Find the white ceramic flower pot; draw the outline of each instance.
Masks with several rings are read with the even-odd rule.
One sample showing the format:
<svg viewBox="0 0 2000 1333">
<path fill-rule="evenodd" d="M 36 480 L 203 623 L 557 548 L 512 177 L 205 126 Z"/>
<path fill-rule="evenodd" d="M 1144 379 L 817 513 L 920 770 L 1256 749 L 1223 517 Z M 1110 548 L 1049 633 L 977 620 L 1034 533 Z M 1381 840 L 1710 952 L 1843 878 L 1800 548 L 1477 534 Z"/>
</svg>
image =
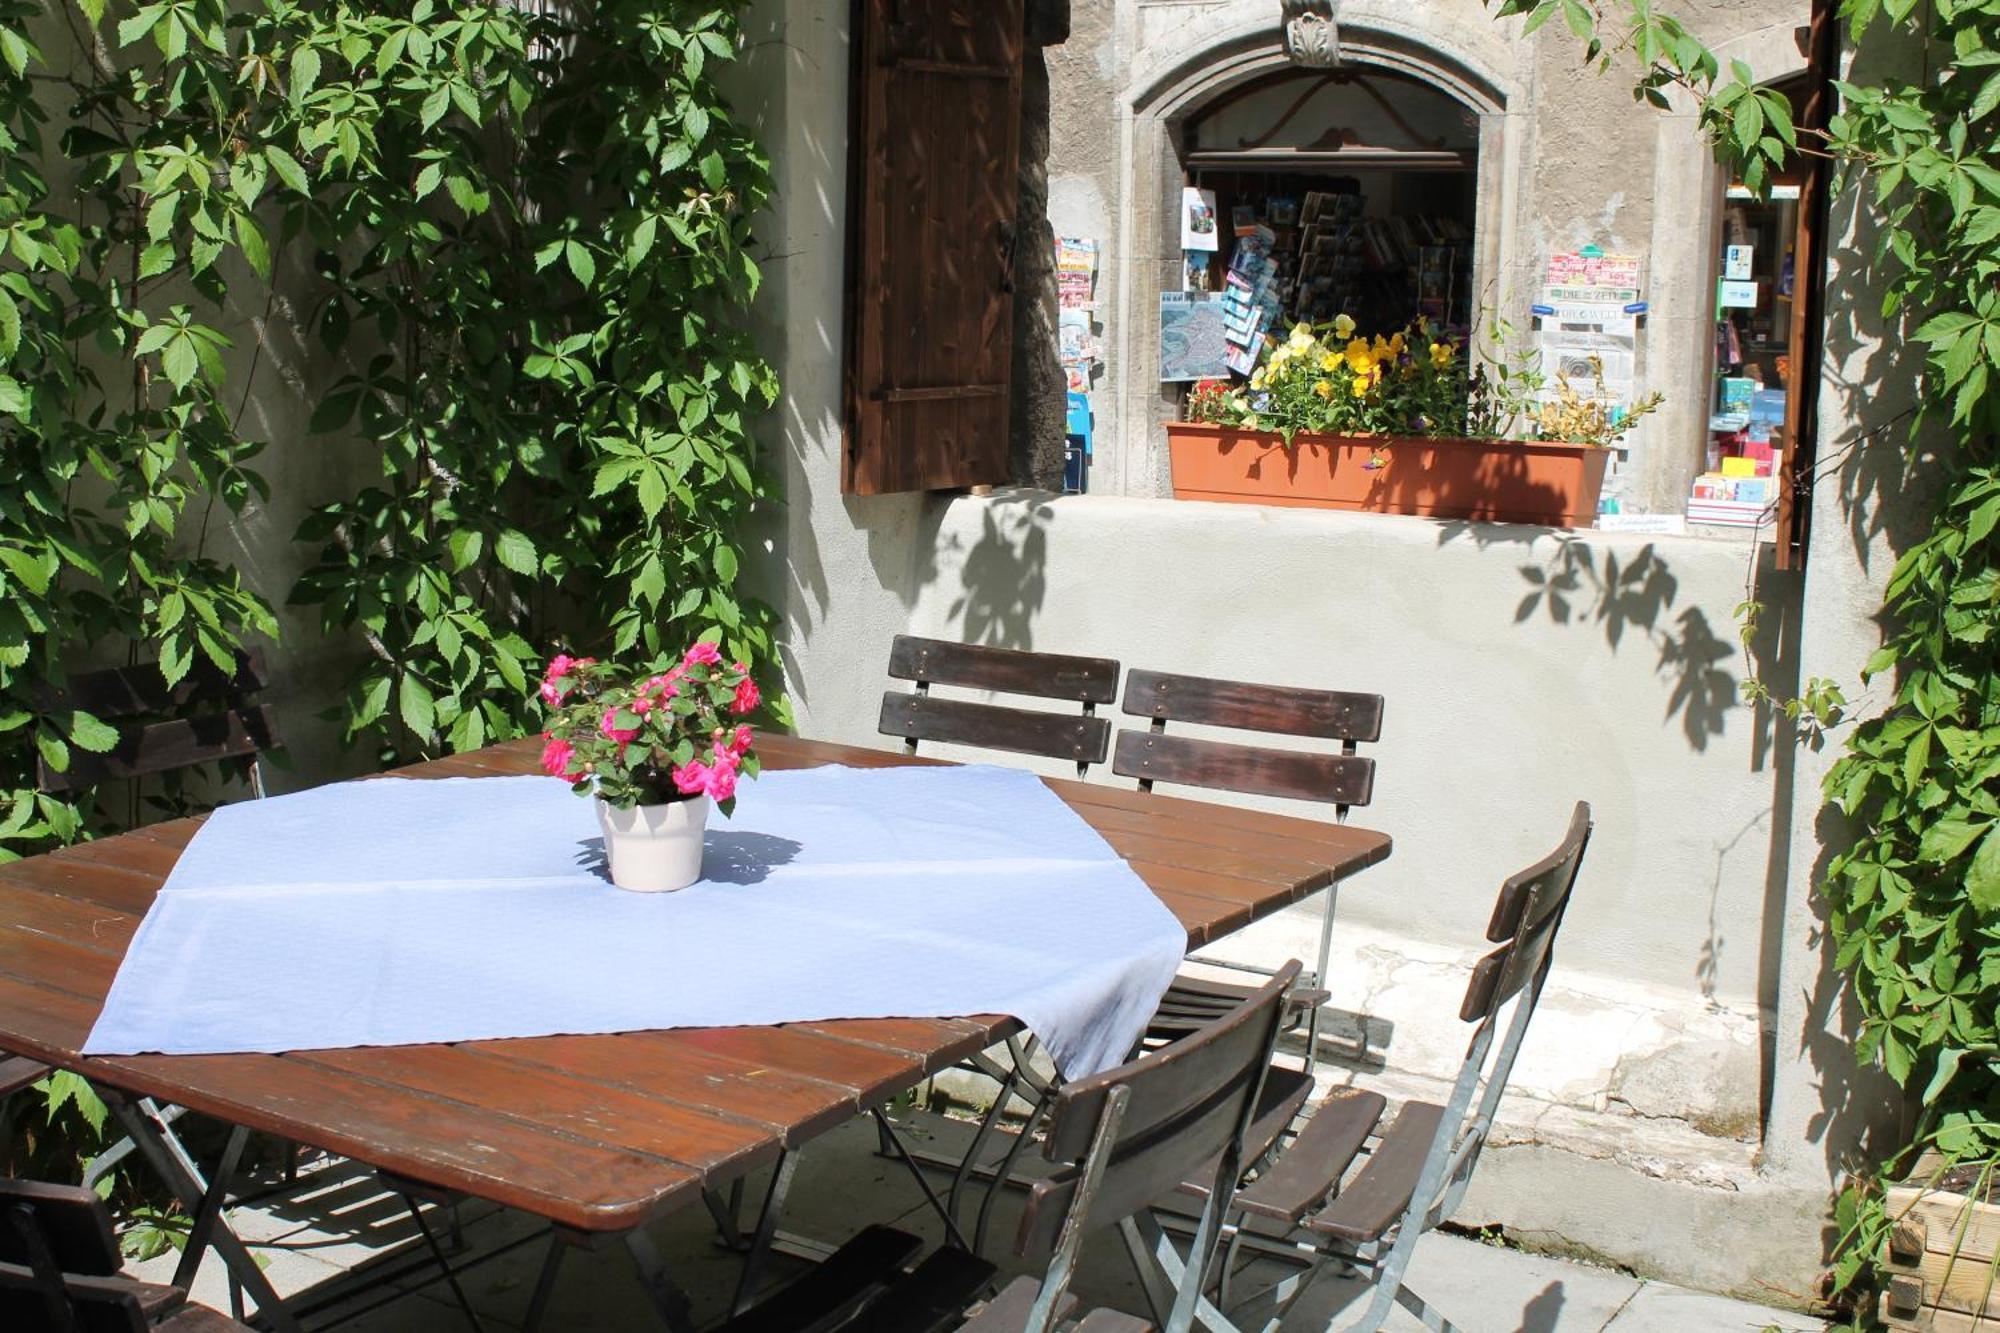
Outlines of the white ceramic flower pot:
<svg viewBox="0 0 2000 1333">
<path fill-rule="evenodd" d="M 704 830 L 711 802 L 705 794 L 676 802 L 619 809 L 600 799 L 595 802 L 603 835 L 610 878 L 620 888 L 641 892 L 662 892 L 682 889 L 701 877 Z"/>
</svg>

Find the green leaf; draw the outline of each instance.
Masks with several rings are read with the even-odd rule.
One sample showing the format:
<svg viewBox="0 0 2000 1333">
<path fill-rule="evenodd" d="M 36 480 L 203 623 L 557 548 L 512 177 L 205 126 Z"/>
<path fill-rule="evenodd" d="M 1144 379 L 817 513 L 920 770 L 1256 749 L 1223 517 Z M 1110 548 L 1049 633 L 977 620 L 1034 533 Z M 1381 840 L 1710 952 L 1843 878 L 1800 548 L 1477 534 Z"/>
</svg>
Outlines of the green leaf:
<svg viewBox="0 0 2000 1333">
<path fill-rule="evenodd" d="M 93 753 L 107 753 L 117 745 L 119 738 L 117 731 L 88 712 L 76 709 L 71 715 L 67 729 L 68 739 L 80 748 Z"/>
<path fill-rule="evenodd" d="M 1948 862 L 1962 854 L 1973 841 L 1992 826 L 1988 823 L 1974 823 L 1965 819 L 1948 818 L 1935 821 L 1923 830 L 1920 842 L 1920 854 L 1923 860 L 1934 863 Z"/>
<path fill-rule="evenodd" d="M 495 555 L 499 562 L 506 568 L 518 574 L 532 577 L 537 571 L 537 553 L 534 543 L 526 534 L 514 529 L 506 529 L 501 532 L 495 543 Z"/>
<path fill-rule="evenodd" d="M 452 532 L 447 539 L 447 546 L 451 557 L 453 573 L 462 572 L 478 562 L 484 548 L 484 533 L 475 529 L 459 529 Z"/>
<path fill-rule="evenodd" d="M 593 283 L 596 271 L 595 260 L 588 248 L 576 241 L 570 240 L 565 247 L 565 256 L 567 264 L 572 274 L 580 284 L 587 288 Z"/>
<path fill-rule="evenodd" d="M 400 680 L 398 691 L 399 712 L 404 724 L 422 742 L 427 741 L 435 731 L 435 705 L 433 693 L 416 674 L 406 670 Z"/>
<path fill-rule="evenodd" d="M 1989 917 L 2000 911 L 2000 823 L 1990 827 L 1980 842 L 1967 873 L 1966 886 L 1968 898 L 1975 909 Z"/>
<path fill-rule="evenodd" d="M 176 337 L 166 345 L 161 356 L 162 369 L 176 389 L 185 389 L 199 371 L 199 358 L 192 338 L 184 334 Z"/>
<path fill-rule="evenodd" d="M 272 170 L 287 187 L 302 195 L 310 195 L 311 191 L 309 180 L 302 166 L 284 149 L 275 145 L 267 145 L 263 150 L 265 158 Z"/>
<path fill-rule="evenodd" d="M 258 224 L 246 214 L 239 214 L 234 217 L 234 227 L 238 245 L 248 263 L 259 276 L 269 278 L 271 271 L 271 258 L 267 243 Z"/>
</svg>

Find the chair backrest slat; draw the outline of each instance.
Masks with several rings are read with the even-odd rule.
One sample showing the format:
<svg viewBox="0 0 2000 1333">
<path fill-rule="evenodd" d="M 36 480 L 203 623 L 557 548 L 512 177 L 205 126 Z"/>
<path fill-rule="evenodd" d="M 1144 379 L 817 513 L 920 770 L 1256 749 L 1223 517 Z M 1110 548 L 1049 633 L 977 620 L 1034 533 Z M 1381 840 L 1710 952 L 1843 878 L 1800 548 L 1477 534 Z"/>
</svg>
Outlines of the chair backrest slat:
<svg viewBox="0 0 2000 1333">
<path fill-rule="evenodd" d="M 23 1208 L 33 1218 L 53 1260 L 66 1273 L 87 1276 L 110 1276 L 119 1273 L 122 1263 L 109 1210 L 94 1192 L 86 1188 L 24 1180 L 0 1179 L 0 1210 L 15 1218 Z M 0 1262 L 27 1266 L 30 1255 L 16 1226 L 0 1226 Z"/>
<path fill-rule="evenodd" d="M 1555 851 L 1531 866 L 1509 877 L 1500 889 L 1487 934 L 1500 945 L 1476 963 L 1461 1010 L 1461 1018 L 1472 1023 L 1490 1017 L 1534 978 L 1545 965 L 1588 844 L 1591 826 L 1588 804 L 1577 802 L 1566 835 Z"/>
<path fill-rule="evenodd" d="M 1371 797 L 1376 762 L 1371 758 L 1243 745 L 1160 733 L 1125 730 L 1119 733 L 1113 761 L 1114 773 L 1147 783 L 1162 782 L 1348 806 L 1368 804 Z"/>
<path fill-rule="evenodd" d="M 247 757 L 276 747 L 275 715 L 267 705 L 253 705 L 227 712 L 122 729 L 117 744 L 105 753 L 91 753 L 71 746 L 68 768 L 58 772 L 42 761 L 38 778 L 43 791 L 59 792 L 117 779 L 135 778 L 221 759 Z"/>
<path fill-rule="evenodd" d="M 1238 1145 L 1260 1094 L 1281 1021 L 1283 998 L 1298 975 L 1298 963 L 1291 962 L 1237 1009 L 1194 1033 L 1116 1069 L 1065 1085 L 1052 1102 L 1044 1154 L 1065 1167 L 1032 1187 L 1015 1246 L 1021 1258 L 1045 1257 L 1054 1245 L 1081 1180 L 1081 1165 L 1114 1088 L 1123 1089 L 1128 1099 L 1084 1225 L 1091 1228 L 1124 1218 L 1205 1170 L 1235 1171 L 1233 1144 Z"/>
<path fill-rule="evenodd" d="M 1128 673 L 1122 709 L 1128 715 L 1246 730 L 1358 742 L 1379 741 L 1384 701 L 1382 695 L 1274 686 L 1134 669 Z"/>
<path fill-rule="evenodd" d="M 919 741 L 928 740 L 1068 760 L 1077 764 L 1079 776 L 1108 756 L 1111 730 L 1110 720 L 1094 716 L 1095 706 L 1115 700 L 1120 666 L 1114 659 L 1058 655 L 900 635 L 892 643 L 888 673 L 891 678 L 915 682 L 916 693 L 885 692 L 877 730 L 903 739 L 907 753 L 915 753 Z M 930 691 L 934 685 L 1021 695 L 1077 703 L 1079 712 L 1061 713 L 934 696 Z"/>
<path fill-rule="evenodd" d="M 1113 772 L 1136 780 L 1147 792 L 1158 782 L 1333 804 L 1342 821 L 1350 807 L 1371 801 L 1375 761 L 1356 755 L 1357 744 L 1380 738 L 1384 702 L 1381 695 L 1279 686 L 1136 669 L 1128 672 L 1120 711 L 1129 716 L 1150 718 L 1149 731 L 1121 730 L 1114 749 Z M 1168 722 L 1340 741 L 1338 753 L 1247 744 L 1168 734 Z"/>
<path fill-rule="evenodd" d="M 177 712 L 195 703 L 237 704 L 266 687 L 265 663 L 260 649 L 250 648 L 237 653 L 237 670 L 226 675 L 205 658 L 199 658 L 179 681 L 169 687 L 157 663 L 76 673 L 59 687 L 39 683 L 34 690 L 36 706 L 46 713 L 83 709 L 104 720 Z"/>
<path fill-rule="evenodd" d="M 49 1283 L 24 1265 L 0 1262 L 0 1329 L 46 1329 L 58 1333 L 148 1333 L 149 1326 L 141 1302 L 128 1281 L 61 1274 L 57 1281 L 61 1294 L 48 1290 Z M 215 1333 L 237 1325 L 214 1323 Z"/>
<path fill-rule="evenodd" d="M 1094 704 L 1109 704 L 1116 699 L 1119 664 L 1113 659 L 1051 654 L 900 635 L 892 643 L 888 674 L 895 679 Z"/>
<path fill-rule="evenodd" d="M 884 695 L 879 722 L 879 731 L 911 739 L 958 744 L 1068 759 L 1081 764 L 1102 763 L 1108 755 L 1111 727 L 1108 719 L 1077 714 L 1060 714 L 966 701 L 892 692 Z"/>
</svg>

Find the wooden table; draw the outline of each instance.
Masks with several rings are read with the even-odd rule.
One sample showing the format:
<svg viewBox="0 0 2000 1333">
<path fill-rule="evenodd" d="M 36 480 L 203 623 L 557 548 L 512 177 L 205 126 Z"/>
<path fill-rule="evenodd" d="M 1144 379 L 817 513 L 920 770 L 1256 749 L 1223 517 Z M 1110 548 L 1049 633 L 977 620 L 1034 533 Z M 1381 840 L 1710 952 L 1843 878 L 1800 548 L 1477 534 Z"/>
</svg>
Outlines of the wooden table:
<svg viewBox="0 0 2000 1333">
<path fill-rule="evenodd" d="M 134 1097 L 179 1105 L 240 1127 L 330 1151 L 426 1184 L 525 1210 L 574 1233 L 634 1235 L 646 1223 L 783 1156 L 834 1126 L 1018 1030 L 1010 1017 L 867 1020 L 264 1054 L 85 1058 L 78 1053 L 140 919 L 201 820 L 184 818 L 0 867 L 0 1048 L 79 1072 L 108 1094 L 129 1130 L 139 1118 Z M 1053 778 L 1048 785 L 1102 834 L 1186 926 L 1191 948 L 1246 925 L 1389 855 L 1390 839 L 1376 832 Z M 758 743 L 766 767 L 879 766 L 936 761 L 770 735 Z M 406 777 L 535 773 L 539 743 L 518 742 L 399 770 Z M 141 1124 L 142 1144 L 194 1210 L 211 1190 L 160 1159 L 164 1145 Z M 223 1223 L 209 1239 L 235 1271 L 248 1260 Z M 260 1278 L 243 1275 L 260 1305 L 274 1298 Z"/>
</svg>

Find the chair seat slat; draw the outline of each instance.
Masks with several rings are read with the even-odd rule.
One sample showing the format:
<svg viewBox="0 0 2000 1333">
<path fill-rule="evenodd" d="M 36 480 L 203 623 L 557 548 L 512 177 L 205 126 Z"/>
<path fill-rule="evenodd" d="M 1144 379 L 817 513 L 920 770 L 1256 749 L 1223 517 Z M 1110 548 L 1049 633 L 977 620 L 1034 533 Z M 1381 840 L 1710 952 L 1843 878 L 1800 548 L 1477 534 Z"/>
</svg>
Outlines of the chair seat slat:
<svg viewBox="0 0 2000 1333">
<path fill-rule="evenodd" d="M 1358 1173 L 1341 1190 L 1329 1206 L 1306 1219 L 1307 1228 L 1353 1244 L 1365 1244 L 1380 1238 L 1403 1217 L 1413 1198 L 1426 1156 L 1433 1146 L 1445 1109 L 1433 1103 L 1411 1102 L 1404 1106 Z"/>
</svg>

